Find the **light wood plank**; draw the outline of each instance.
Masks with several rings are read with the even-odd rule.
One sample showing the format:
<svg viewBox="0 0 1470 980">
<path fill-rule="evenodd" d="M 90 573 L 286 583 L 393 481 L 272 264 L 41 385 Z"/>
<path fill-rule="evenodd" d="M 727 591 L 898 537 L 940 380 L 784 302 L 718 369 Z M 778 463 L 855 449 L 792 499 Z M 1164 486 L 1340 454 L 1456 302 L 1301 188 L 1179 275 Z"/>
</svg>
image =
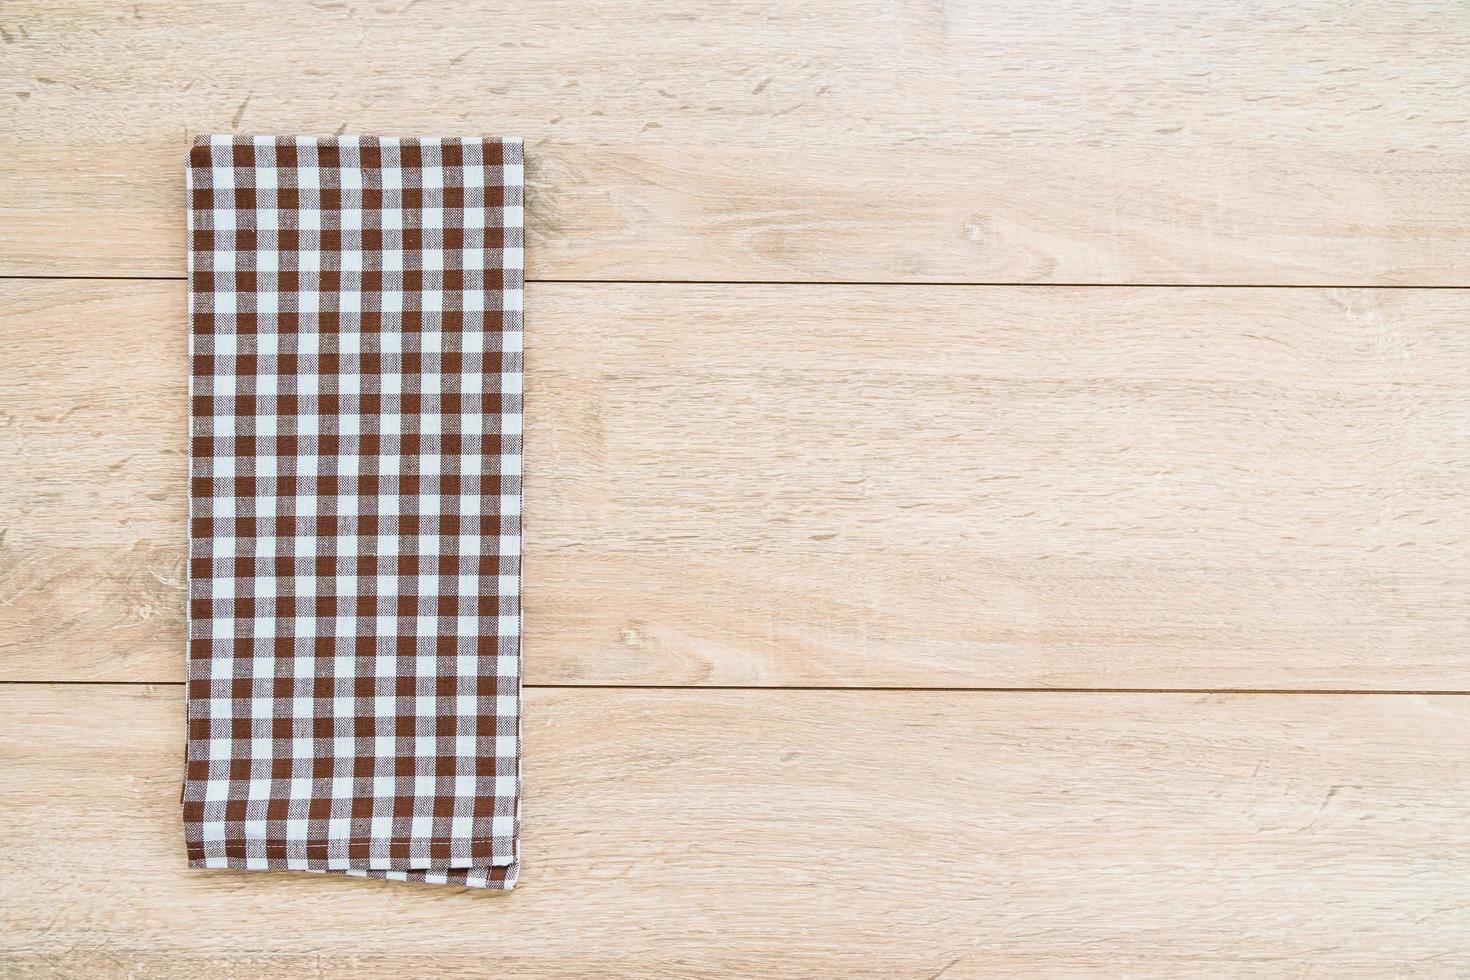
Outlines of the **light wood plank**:
<svg viewBox="0 0 1470 980">
<path fill-rule="evenodd" d="M 572 0 L 505 3 L 301 4 L 200 0 L 16 0 L 0 14 L 0 273 L 177 276 L 183 265 L 181 157 L 190 135 L 201 132 L 501 133 L 529 138 L 529 275 L 542 278 L 1466 285 L 1462 258 L 1470 244 L 1470 158 L 1462 78 L 1470 11 L 1454 0 L 1363 5 L 1057 0 L 933 5 L 923 0 L 830 0 L 793 6 L 684 0 L 628 5 Z"/>
<path fill-rule="evenodd" d="M 1470 518 L 1464 505 L 1470 481 L 1470 292 L 532 284 L 527 305 L 526 675 L 533 683 L 776 685 L 1470 689 Z M 0 471 L 0 509 L 7 517 L 0 569 L 0 670 L 7 679 L 173 681 L 182 676 L 185 311 L 182 284 L 23 282 L 0 288 L 7 358 L 0 365 Z"/>
<path fill-rule="evenodd" d="M 1243 696 L 533 690 L 528 693 L 523 884 L 508 896 L 294 874 L 207 873 L 185 869 L 177 807 L 183 723 L 179 688 L 0 686 L 1 969 L 146 975 L 371 974 L 567 976 L 864 975 L 882 976 L 1076 975 L 1457 975 L 1470 968 L 1463 940 L 1470 931 L 1470 765 L 1459 750 L 1470 735 L 1470 701 L 1456 696 Z"/>
</svg>

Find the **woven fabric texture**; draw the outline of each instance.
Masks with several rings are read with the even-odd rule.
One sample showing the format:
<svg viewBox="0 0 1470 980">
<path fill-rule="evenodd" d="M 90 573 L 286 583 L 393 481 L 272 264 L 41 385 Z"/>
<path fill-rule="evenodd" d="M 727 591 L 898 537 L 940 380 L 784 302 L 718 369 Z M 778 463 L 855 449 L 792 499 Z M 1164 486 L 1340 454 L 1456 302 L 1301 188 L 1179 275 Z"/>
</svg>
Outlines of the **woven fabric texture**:
<svg viewBox="0 0 1470 980">
<path fill-rule="evenodd" d="M 523 158 L 515 139 L 284 138 L 216 136 L 197 139 L 188 156 L 191 430 L 187 620 L 187 756 L 182 801 L 188 861 L 196 867 L 305 870 L 496 888 L 512 887 L 519 867 L 521 349 L 523 272 Z"/>
</svg>

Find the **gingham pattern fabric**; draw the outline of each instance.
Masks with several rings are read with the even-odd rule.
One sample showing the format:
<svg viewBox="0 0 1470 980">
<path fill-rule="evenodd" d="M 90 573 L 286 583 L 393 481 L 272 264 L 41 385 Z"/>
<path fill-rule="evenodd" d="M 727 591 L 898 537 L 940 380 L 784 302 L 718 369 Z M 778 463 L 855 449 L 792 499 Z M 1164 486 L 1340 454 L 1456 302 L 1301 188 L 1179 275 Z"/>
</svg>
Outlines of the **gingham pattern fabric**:
<svg viewBox="0 0 1470 980">
<path fill-rule="evenodd" d="M 188 860 L 196 867 L 306 870 L 509 889 L 517 878 L 519 825 L 521 356 L 523 261 L 522 143 L 512 139 L 277 138 L 217 136 L 197 139 L 186 164 L 190 244 L 191 473 L 187 651 L 187 756 L 182 800 Z"/>
</svg>

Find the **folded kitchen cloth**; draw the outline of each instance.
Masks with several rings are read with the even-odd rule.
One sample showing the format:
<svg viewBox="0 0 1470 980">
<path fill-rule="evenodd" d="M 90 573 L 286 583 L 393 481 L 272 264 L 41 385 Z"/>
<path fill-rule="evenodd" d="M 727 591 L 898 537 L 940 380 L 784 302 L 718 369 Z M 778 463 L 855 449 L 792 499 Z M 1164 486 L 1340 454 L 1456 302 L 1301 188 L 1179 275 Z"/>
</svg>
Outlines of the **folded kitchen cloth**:
<svg viewBox="0 0 1470 980">
<path fill-rule="evenodd" d="M 199 137 L 188 155 L 191 403 L 191 460 L 187 634 L 187 750 L 182 802 L 188 859 L 194 867 L 304 870 L 507 889 L 516 882 L 519 861 L 520 521 L 523 240 L 523 145 L 516 139 L 285 138 Z"/>
</svg>

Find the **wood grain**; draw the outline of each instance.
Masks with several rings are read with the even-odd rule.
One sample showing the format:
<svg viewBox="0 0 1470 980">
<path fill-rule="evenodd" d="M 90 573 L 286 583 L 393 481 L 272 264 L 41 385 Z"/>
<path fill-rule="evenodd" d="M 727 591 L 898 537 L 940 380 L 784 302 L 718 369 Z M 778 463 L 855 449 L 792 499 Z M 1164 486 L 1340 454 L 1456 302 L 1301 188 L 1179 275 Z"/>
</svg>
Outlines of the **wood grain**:
<svg viewBox="0 0 1470 980">
<path fill-rule="evenodd" d="M 854 692 L 528 691 L 523 884 L 509 896 L 291 874 L 210 873 L 185 870 L 177 807 L 183 724 L 180 688 L 0 686 L 0 840 L 4 840 L 0 969 L 160 974 L 293 975 L 321 962 L 333 976 L 359 969 L 398 975 L 804 975 L 995 975 L 996 971 L 1215 976 L 1296 968 L 1336 975 L 1457 974 L 1470 968 L 1462 938 L 1470 928 L 1470 762 L 1441 750 L 1470 738 L 1470 703 L 1461 697 L 1086 695 Z"/>
<path fill-rule="evenodd" d="M 922 0 L 827 0 L 794 6 L 687 0 L 618 5 L 586 0 L 288 4 L 186 0 L 14 0 L 0 15 L 0 274 L 179 276 L 183 268 L 181 153 L 195 132 L 511 133 L 528 137 L 528 273 L 535 279 L 1464 285 L 1470 222 L 1464 70 L 1470 11 L 1454 0 L 1363 5 L 1061 0 L 936 5 Z"/>
<path fill-rule="evenodd" d="M 1470 292 L 1450 291 L 533 284 L 528 297 L 526 659 L 531 684 L 599 684 L 1464 690 L 1470 688 L 1468 458 L 1470 454 Z M 182 676 L 184 320 L 182 284 L 17 282 L 0 289 L 7 357 L 0 365 L 0 468 L 25 477 L 1 482 L 0 669 L 8 679 L 173 681 Z"/>
<path fill-rule="evenodd" d="M 1470 140 L 1465 98 L 1470 9 L 1460 1 L 822 0 L 788 5 L 696 0 L 381 0 L 285 4 L 254 0 L 11 0 L 0 8 L 0 276 L 182 277 L 182 150 L 196 132 L 510 134 L 528 138 L 528 243 L 525 874 L 509 896 L 312 876 L 189 872 L 176 808 L 183 745 L 184 284 L 10 279 L 0 292 L 0 977 L 723 976 L 1469 976 L 1470 696 L 1403 692 L 1470 691 L 1470 290 L 1315 287 L 1470 286 Z M 1093 688 L 1338 691 L 1334 694 L 1102 693 Z"/>
</svg>

